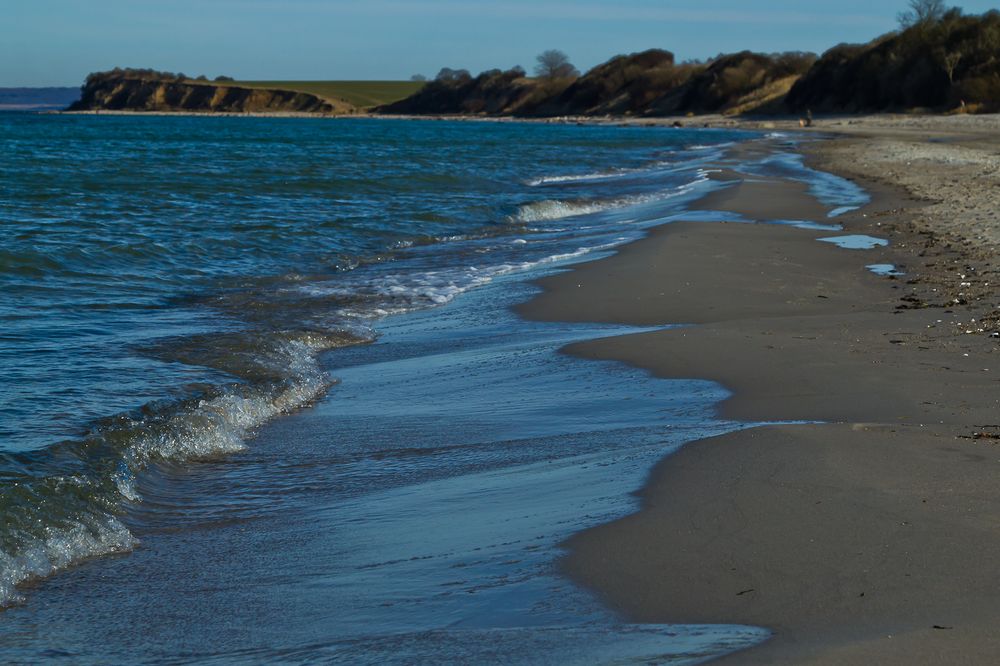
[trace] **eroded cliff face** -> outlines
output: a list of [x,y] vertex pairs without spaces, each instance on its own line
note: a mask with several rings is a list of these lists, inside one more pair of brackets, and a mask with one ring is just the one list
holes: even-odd
[[491,70],[474,77],[468,76],[432,81],[411,97],[374,109],[377,114],[454,114],[507,115],[527,117],[587,116],[668,116],[705,113],[782,113],[785,95],[796,80],[813,66],[815,55],[802,53],[766,54],[743,52],[718,57],[710,63],[676,63],[671,52],[655,49],[616,57],[575,79],[547,80],[525,78],[523,70]]
[[315,95],[290,90],[253,88],[217,83],[120,74],[113,71],[89,75],[82,90],[81,99],[69,107],[69,111],[111,110],[174,112],[178,111],[244,113],[288,112],[334,114],[352,113],[355,109],[344,101],[325,99]]

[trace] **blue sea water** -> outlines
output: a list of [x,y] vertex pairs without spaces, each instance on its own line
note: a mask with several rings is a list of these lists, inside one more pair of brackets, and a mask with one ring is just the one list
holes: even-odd
[[[569,341],[631,332],[623,327],[532,325],[511,315],[508,306],[531,295],[527,280],[639,237],[646,227],[683,216],[687,202],[716,186],[706,175],[730,144],[755,138],[742,132],[554,124],[198,117],[89,117],[0,113],[0,369],[0,605],[0,638],[10,662],[62,657],[74,663],[174,660],[226,663],[264,660],[405,663],[487,660],[530,663],[701,659],[761,639],[761,630],[738,627],[663,628],[626,625],[554,573],[559,542],[573,532],[626,513],[651,463],[685,441],[743,426],[714,420],[712,405],[724,395],[711,383],[654,381],[638,371],[569,359],[556,351]],[[806,168],[788,152],[746,165],[747,169],[806,179],[834,205],[857,205],[857,191]]]
[[710,148],[684,152],[685,144],[732,140],[725,132],[706,137],[661,130],[528,125],[231,118],[104,118],[8,114],[0,115],[0,208],[3,218],[0,276],[4,289],[0,359],[9,379],[3,388],[0,438],[4,451],[34,451],[66,438],[81,437],[96,420],[154,401],[183,399],[193,385],[237,377],[273,378],[258,352],[281,330],[286,341],[321,347],[370,337],[372,317],[443,303],[462,291],[502,273],[600,244],[609,230],[575,222],[582,215],[670,197],[701,179],[687,159],[711,154]]

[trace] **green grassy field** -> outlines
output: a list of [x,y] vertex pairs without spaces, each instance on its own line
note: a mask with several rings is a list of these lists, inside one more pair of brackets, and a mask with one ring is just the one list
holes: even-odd
[[356,107],[363,108],[394,102],[409,96],[424,86],[424,82],[402,81],[235,81],[228,84],[248,87],[284,89],[314,94],[320,97],[345,100]]

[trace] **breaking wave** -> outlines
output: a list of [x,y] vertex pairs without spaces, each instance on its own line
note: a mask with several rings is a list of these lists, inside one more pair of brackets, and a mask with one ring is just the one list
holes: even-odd
[[709,172],[705,170],[697,170],[695,179],[671,190],[603,200],[544,200],[522,205],[510,219],[513,223],[529,224],[599,213],[606,211],[621,209],[652,202],[665,200],[689,193],[696,186],[707,181]]
[[534,223],[592,214],[640,203],[647,199],[636,197],[635,198],[604,201],[575,201],[547,200],[536,202],[522,206],[514,216],[512,220],[518,223]]
[[97,424],[89,436],[80,442],[66,442],[44,456],[49,464],[53,455],[67,458],[65,473],[46,476],[33,475],[31,454],[23,454],[19,467],[24,471],[15,479],[8,473],[5,486],[0,491],[0,510],[6,519],[0,531],[0,607],[18,602],[17,585],[47,576],[89,558],[131,551],[138,542],[121,518],[128,505],[143,502],[136,488],[136,476],[155,462],[183,463],[238,452],[255,430],[277,416],[301,408],[318,398],[334,383],[319,366],[316,356],[323,350],[370,341],[349,333],[290,332],[258,339],[256,358],[242,365],[245,377],[260,377],[261,368],[266,369],[267,381],[241,381],[209,389],[205,395],[166,405],[148,404],[134,413],[120,414]]
[[556,184],[568,184],[611,180],[641,174],[653,174],[656,170],[671,166],[672,162],[662,161],[648,166],[636,168],[623,168],[589,173],[543,176],[527,180],[526,184],[533,187]]

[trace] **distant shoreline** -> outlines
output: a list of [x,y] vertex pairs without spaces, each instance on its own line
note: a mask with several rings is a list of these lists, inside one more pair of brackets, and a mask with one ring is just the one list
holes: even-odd
[[30,111],[45,112],[60,111],[62,106],[58,105],[26,104],[0,104],[0,111]]
[[953,139],[967,135],[972,137],[984,132],[1000,130],[1000,114],[891,113],[815,115],[811,126],[803,127],[797,115],[749,117],[714,114],[658,117],[598,116],[525,117],[436,114],[431,115],[358,113],[354,114],[329,114],[298,112],[225,112],[103,110],[72,111],[39,109],[38,113],[62,115],[233,117],[264,118],[297,118],[339,120],[360,119],[510,123],[526,123],[645,127],[681,127],[691,129],[742,129],[758,131],[770,130],[786,132],[827,133],[858,136],[881,135],[918,135],[922,133],[950,133]]

